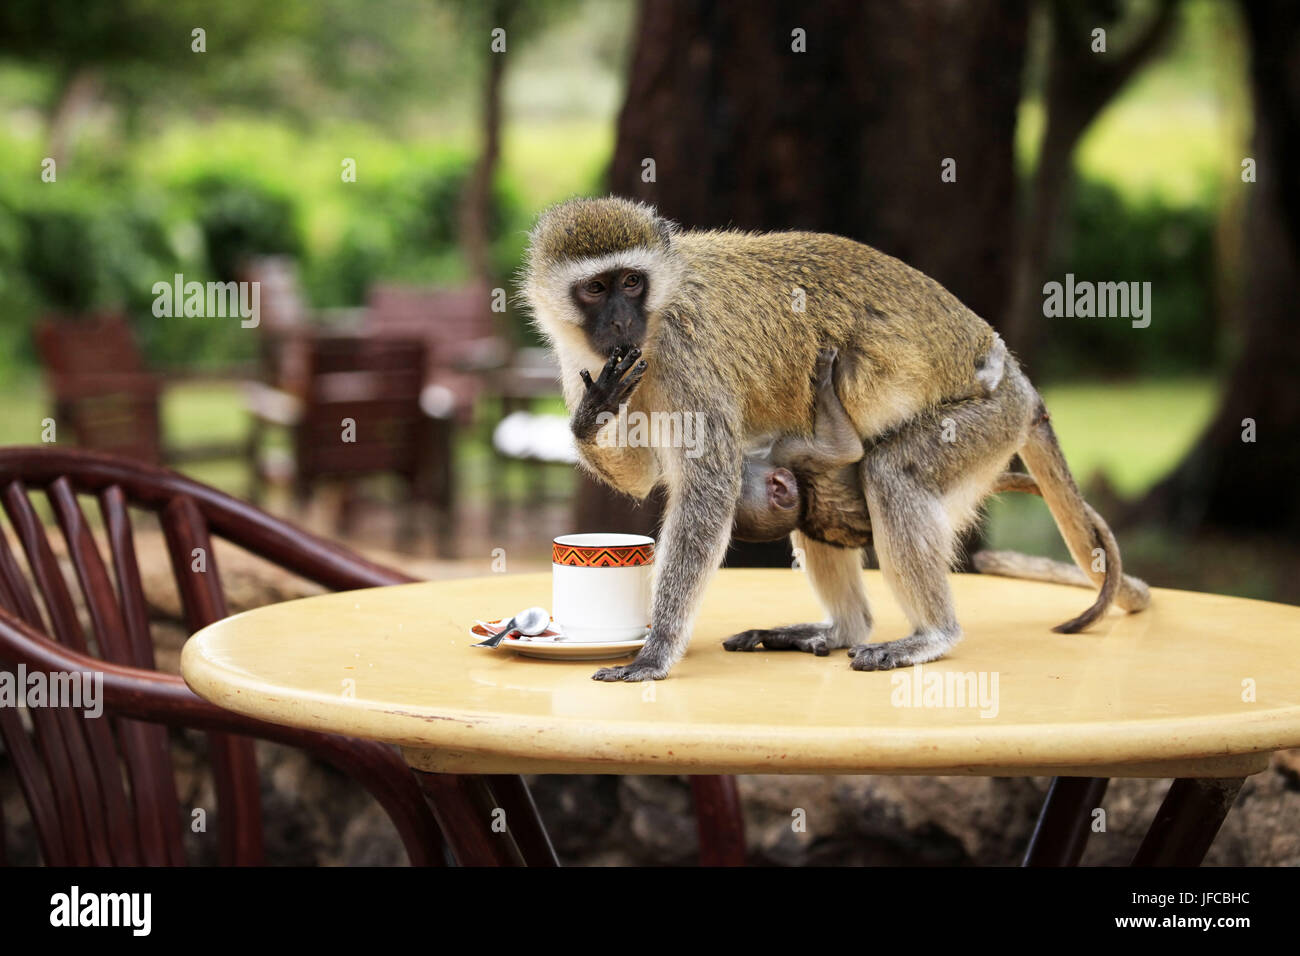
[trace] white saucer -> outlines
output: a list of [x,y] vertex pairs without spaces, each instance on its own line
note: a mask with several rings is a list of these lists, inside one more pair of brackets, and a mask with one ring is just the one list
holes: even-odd
[[[526,657],[545,659],[563,659],[579,661],[603,660],[628,656],[637,652],[644,644],[646,638],[614,641],[581,641],[565,640],[562,634],[552,628],[538,636],[518,636],[507,638],[498,645],[498,649],[508,649]],[[470,635],[477,640],[485,639],[495,632],[476,624],[470,631]],[[501,625],[502,620],[486,622],[490,625]]]

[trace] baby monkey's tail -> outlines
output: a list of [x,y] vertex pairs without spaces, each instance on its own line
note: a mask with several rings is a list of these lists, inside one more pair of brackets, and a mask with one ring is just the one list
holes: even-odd
[[[1012,551],[980,551],[972,556],[973,565],[982,573],[1084,587],[1095,586],[1090,577],[1078,565]],[[1118,545],[1111,530],[1099,513],[1084,501],[1083,506],[1097,538],[1107,557],[1105,574],[1107,579],[1101,590],[1113,592],[1115,603],[1128,612],[1137,612],[1146,608],[1150,601],[1149,587],[1143,580],[1121,572],[1118,584],[1114,582],[1114,575],[1120,568],[1119,562],[1111,560],[1112,555],[1118,554]],[[1014,491],[1042,496],[1042,492],[1034,478],[1028,474],[1005,472],[995,482],[992,492]],[[1077,619],[1057,629],[1062,630],[1077,623]]]

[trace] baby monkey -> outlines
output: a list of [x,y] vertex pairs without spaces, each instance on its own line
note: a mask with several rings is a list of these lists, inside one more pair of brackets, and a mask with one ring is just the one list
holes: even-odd
[[780,539],[797,530],[819,541],[845,548],[869,547],[872,543],[871,525],[857,464],[864,458],[864,444],[838,396],[833,381],[839,358],[836,349],[823,349],[818,353],[813,435],[782,435],[765,451],[746,454],[740,499],[734,517],[733,537],[746,541],[768,541]]
[[[859,468],[866,449],[835,388],[838,352],[830,347],[819,351],[815,377],[815,406],[812,436],[782,435],[767,450],[746,454],[741,493],[734,520],[733,537],[747,541],[774,541],[797,530],[818,541],[844,548],[872,547],[872,530]],[[1001,380],[1006,348],[999,339],[975,378],[968,398],[987,398]],[[994,486],[994,491],[1027,490],[1022,483],[1029,476],[1006,474]]]
[[[842,548],[862,548],[874,545],[860,465],[866,448],[836,392],[837,349],[820,350],[815,375],[815,409],[812,436],[782,435],[767,449],[745,455],[741,494],[735,514],[732,537],[747,541],[774,541],[797,531],[815,540]],[[1089,587],[1093,583],[1075,565],[1008,552],[979,552],[973,562],[983,572]],[[1000,340],[983,364],[968,398],[985,398],[995,390],[1002,377],[1005,349]],[[766,637],[782,649],[791,646],[778,631],[746,631],[723,642],[727,650],[752,650]],[[1042,495],[1032,476],[1006,471],[995,481],[992,492],[1015,491]],[[1122,606],[1145,606],[1146,584],[1125,574],[1120,589]],[[1111,532],[1096,512],[1088,507],[1089,515],[1100,534],[1110,538]],[[820,656],[829,652],[824,646],[811,648]]]

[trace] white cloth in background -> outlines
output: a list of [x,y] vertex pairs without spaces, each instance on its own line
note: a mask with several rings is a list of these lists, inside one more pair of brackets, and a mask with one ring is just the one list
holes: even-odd
[[516,411],[505,417],[495,428],[493,434],[493,444],[497,451],[508,457],[575,464],[578,459],[575,443],[567,416],[548,414],[537,414],[525,411]]

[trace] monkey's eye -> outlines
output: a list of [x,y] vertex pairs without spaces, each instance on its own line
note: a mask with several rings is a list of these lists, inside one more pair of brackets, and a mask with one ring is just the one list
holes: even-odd
[[606,288],[602,281],[593,279],[585,284],[584,291],[591,296],[598,296],[604,293]]
[[623,283],[624,288],[630,290],[638,288],[641,282],[641,277],[639,273],[631,272],[625,276]]

